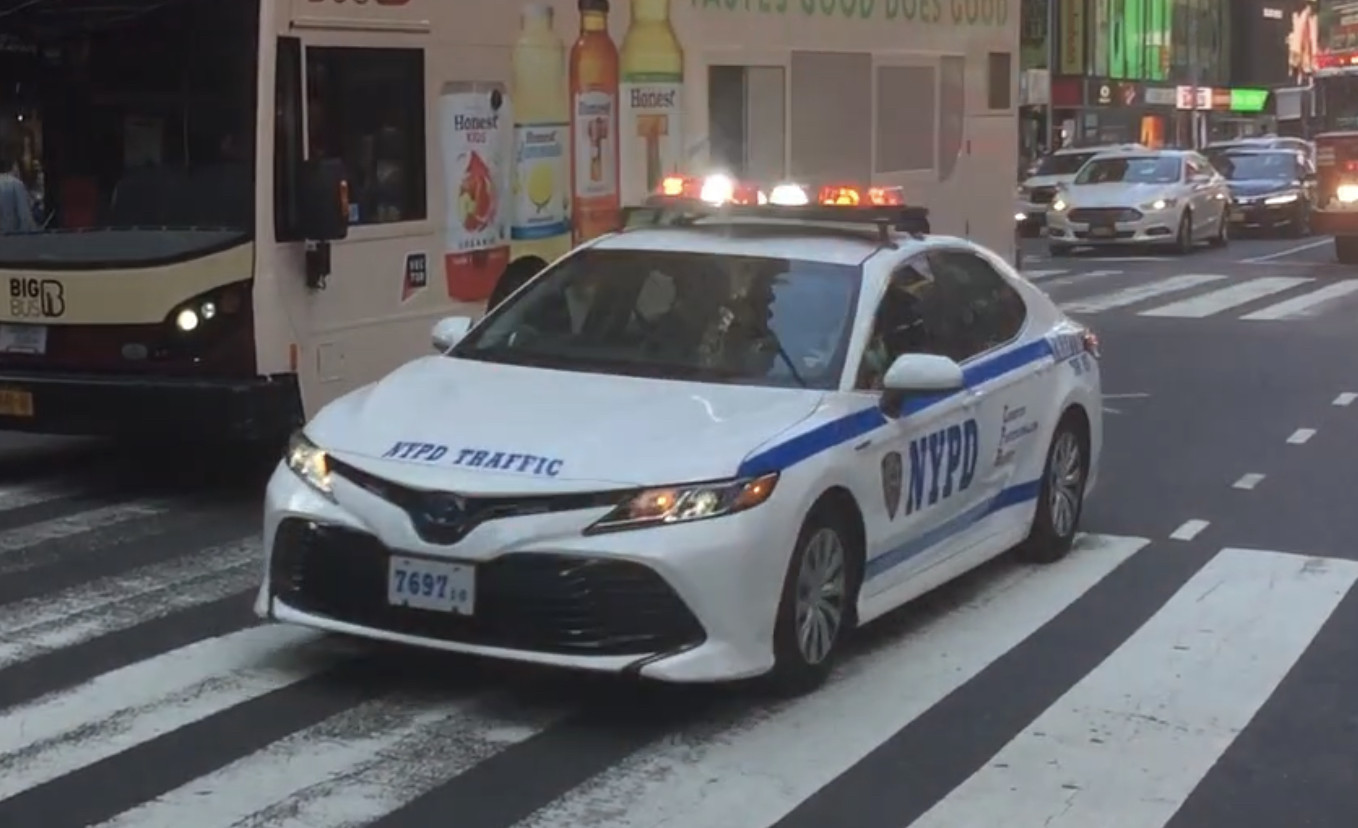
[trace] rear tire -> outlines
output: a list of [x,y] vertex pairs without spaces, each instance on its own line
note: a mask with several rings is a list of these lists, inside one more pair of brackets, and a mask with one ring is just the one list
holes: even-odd
[[1194,243],[1192,227],[1192,210],[1185,210],[1181,217],[1178,227],[1175,242],[1175,252],[1181,255],[1187,255],[1193,251]]
[[1211,247],[1220,249],[1228,246],[1230,240],[1229,235],[1229,207],[1223,207],[1219,222],[1219,227],[1217,232],[1212,239],[1210,243]]
[[1039,490],[1037,507],[1029,536],[1014,550],[1017,559],[1029,563],[1049,564],[1063,559],[1070,551],[1079,527],[1089,466],[1089,439],[1086,426],[1077,412],[1068,411],[1057,426],[1050,443]]
[[862,568],[863,550],[856,548],[855,533],[849,530],[846,517],[831,505],[819,505],[807,518],[798,536],[784,581],[773,639],[775,666],[768,678],[774,692],[786,696],[802,695],[819,687],[830,673],[842,642],[853,624]]

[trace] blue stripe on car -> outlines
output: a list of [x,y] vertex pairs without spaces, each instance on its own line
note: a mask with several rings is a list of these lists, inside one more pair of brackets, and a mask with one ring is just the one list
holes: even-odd
[[978,504],[940,525],[912,538],[903,545],[886,551],[867,561],[865,568],[865,580],[873,579],[964,531],[985,518],[1004,509],[1036,500],[1040,491],[1040,481],[1031,481],[1006,488],[993,498]]
[[[875,406],[833,420],[761,451],[745,459],[740,466],[736,476],[745,477],[780,472],[819,454],[868,434],[892,421]],[[1052,343],[1045,337],[965,366],[963,370],[964,388],[954,392],[908,396],[902,407],[901,416],[909,416],[921,413],[980,385],[1053,355]]]

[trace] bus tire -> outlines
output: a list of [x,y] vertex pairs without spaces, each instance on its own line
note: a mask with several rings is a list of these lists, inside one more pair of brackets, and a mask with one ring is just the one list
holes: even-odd
[[496,307],[545,268],[548,264],[541,258],[529,256],[513,261],[504,271],[497,282],[487,302],[487,312]]

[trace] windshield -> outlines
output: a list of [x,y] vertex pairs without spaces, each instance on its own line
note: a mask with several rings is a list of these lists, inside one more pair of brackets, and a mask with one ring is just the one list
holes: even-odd
[[1297,161],[1295,154],[1287,152],[1269,153],[1222,153],[1209,155],[1209,159],[1225,178],[1232,181],[1247,180],[1266,180],[1289,181],[1298,178]]
[[127,0],[114,4],[85,0],[65,0],[60,3],[24,3],[3,15],[8,45],[19,44],[0,55],[0,72],[10,94],[0,100],[0,143],[24,188],[28,209],[21,225],[12,219],[1,231],[20,235],[0,261],[32,261],[155,259],[164,245],[181,246],[192,242],[145,238],[158,234],[90,233],[99,230],[155,229],[164,238],[189,230],[246,233],[253,227],[255,103],[259,2],[220,3],[209,0]]
[[1181,163],[1179,158],[1170,156],[1133,156],[1096,159],[1085,166],[1075,180],[1075,184],[1095,184],[1116,183],[1139,184],[1166,184],[1179,182]]
[[1097,152],[1090,152],[1086,153],[1056,154],[1045,156],[1032,174],[1038,176],[1073,175],[1087,162],[1097,154]]
[[584,250],[553,267],[491,315],[451,352],[455,357],[566,370],[671,379],[826,389],[838,388],[861,278],[859,267],[797,260],[678,252]]

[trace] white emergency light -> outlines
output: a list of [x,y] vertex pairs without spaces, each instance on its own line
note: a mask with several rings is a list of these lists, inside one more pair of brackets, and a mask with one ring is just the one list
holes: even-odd
[[768,203],[773,205],[786,206],[804,206],[810,203],[810,196],[803,187],[797,184],[785,183],[774,186],[768,196]]

